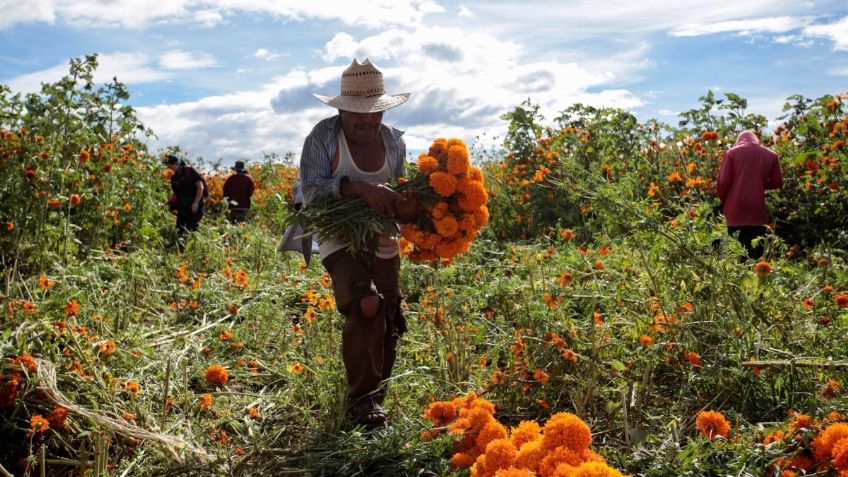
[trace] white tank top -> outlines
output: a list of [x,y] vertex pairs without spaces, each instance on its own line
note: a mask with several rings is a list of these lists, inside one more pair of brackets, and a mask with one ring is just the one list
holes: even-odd
[[[380,184],[386,183],[392,177],[388,162],[384,156],[382,168],[372,172],[363,171],[356,165],[349,150],[342,128],[339,128],[338,139],[339,162],[333,174],[333,178],[346,176],[351,181],[359,181]],[[399,254],[399,247],[394,233],[385,232],[380,235],[378,247],[375,254],[378,258],[385,259],[393,258]],[[331,238],[319,244],[319,255],[322,260],[337,251],[348,247],[350,244]]]

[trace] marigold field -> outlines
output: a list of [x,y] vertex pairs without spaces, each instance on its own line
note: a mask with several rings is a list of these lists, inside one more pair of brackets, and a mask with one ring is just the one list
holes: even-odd
[[[588,477],[593,476],[848,476],[848,401],[844,389],[848,367],[848,181],[846,94],[818,98],[790,97],[776,129],[733,93],[699,97],[676,125],[641,120],[624,110],[575,105],[547,119],[531,101],[503,114],[508,131],[497,148],[469,144],[473,164],[482,168],[488,192],[488,223],[466,253],[438,262],[403,261],[401,276],[409,332],[402,338],[396,370],[388,385],[389,430],[370,433],[351,426],[344,416],[344,374],[339,351],[342,321],[319,261],[276,252],[297,172],[290,154],[246,159],[259,188],[247,224],[228,225],[220,190],[227,168],[188,158],[205,171],[211,192],[207,216],[182,253],[177,252],[161,153],[144,146],[152,132],[139,122],[122,83],[94,84],[95,56],[72,61],[69,76],[23,98],[0,85],[0,353],[0,475],[37,476],[399,475]],[[773,228],[762,260],[746,260],[716,209],[715,178],[723,154],[742,129],[762,129],[765,143],[779,154],[786,183],[766,197]]]

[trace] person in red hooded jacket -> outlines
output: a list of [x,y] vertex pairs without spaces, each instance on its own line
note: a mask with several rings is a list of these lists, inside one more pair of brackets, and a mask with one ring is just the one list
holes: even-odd
[[754,132],[747,130],[740,133],[733,147],[728,150],[721,164],[717,182],[717,194],[721,201],[728,228],[728,233],[735,236],[745,248],[750,258],[757,259],[763,255],[764,249],[761,241],[754,247],[753,240],[766,235],[768,219],[765,201],[765,191],[769,189],[778,189],[782,186],[783,178],[778,156],[775,152],[761,145],[760,141]]

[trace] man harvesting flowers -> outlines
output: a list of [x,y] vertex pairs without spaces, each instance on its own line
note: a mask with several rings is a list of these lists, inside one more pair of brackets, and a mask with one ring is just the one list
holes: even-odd
[[[381,217],[409,220],[415,218],[417,207],[412,195],[402,195],[388,186],[389,181],[404,176],[406,148],[401,131],[382,123],[383,112],[407,102],[410,94],[388,95],[384,92],[382,73],[367,59],[361,63],[355,60],[342,74],[340,95],[332,97],[314,95],[322,102],[339,110],[338,114],[319,122],[306,138],[301,156],[300,176],[303,187],[305,210],[313,203],[328,197],[332,200],[361,199],[368,208]],[[383,381],[390,377],[395,360],[397,339],[407,328],[400,309],[398,227],[393,221],[388,221],[366,248],[356,248],[354,242],[342,240],[343,233],[321,237],[319,251],[322,263],[331,277],[337,308],[345,317],[342,339],[342,355],[346,371],[349,414],[354,421],[369,428],[385,427],[388,419],[382,405],[384,397]]]

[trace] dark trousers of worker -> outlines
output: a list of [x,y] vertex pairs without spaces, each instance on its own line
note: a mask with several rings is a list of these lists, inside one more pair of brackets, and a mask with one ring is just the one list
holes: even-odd
[[[400,258],[380,259],[369,253],[340,250],[325,258],[322,263],[330,275],[338,310],[345,318],[342,336],[342,355],[346,373],[348,398],[351,402],[369,394],[381,402],[385,392],[380,383],[389,378],[395,363],[398,337],[406,330],[405,322],[400,311],[399,270]],[[360,307],[361,299],[370,295],[377,295],[381,297],[379,311],[373,316],[364,316]]]
[[229,211],[228,221],[232,224],[242,223],[246,221],[249,209],[247,208],[230,208]]
[[181,205],[177,211],[176,225],[178,238],[177,239],[177,244],[178,248],[181,252],[184,251],[185,246],[186,236],[189,232],[193,232],[197,231],[200,222],[203,216],[205,208],[205,202],[201,201],[200,207],[197,212],[191,212],[191,203]]
[[767,227],[763,225],[758,226],[727,226],[728,234],[736,237],[746,250],[748,257],[755,260],[761,258],[764,252],[764,244],[761,239],[755,247],[752,242],[757,238],[766,236]]

